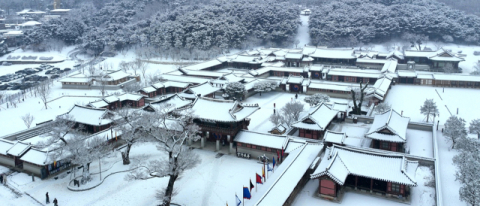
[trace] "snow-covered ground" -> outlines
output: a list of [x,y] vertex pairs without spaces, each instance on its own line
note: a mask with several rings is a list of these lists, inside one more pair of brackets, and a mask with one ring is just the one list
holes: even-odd
[[302,48],[306,45],[310,44],[310,38],[308,24],[309,26],[308,19],[309,21],[309,16],[300,15],[301,24],[298,28],[297,32],[296,39],[299,40],[298,48]]
[[[241,198],[242,186],[248,186],[250,179],[254,178],[256,173],[261,173],[262,164],[257,163],[255,160],[248,160],[229,155],[225,155],[219,158],[215,158],[216,153],[202,150],[195,150],[200,157],[202,162],[194,168],[186,171],[175,184],[178,195],[174,197],[173,202],[183,205],[223,205],[228,202],[229,205],[235,205],[235,193]],[[91,190],[80,192],[74,192],[67,189],[67,185],[70,180],[70,176],[66,176],[57,180],[52,179],[31,181],[31,177],[22,173],[18,173],[8,178],[21,190],[29,193],[36,199],[43,202],[45,199],[45,193],[49,191],[50,199],[57,198],[61,206],[62,205],[156,205],[155,194],[157,190],[166,186],[168,178],[156,178],[145,180],[137,180],[129,181],[125,180],[126,173],[120,173],[109,176],[103,184]],[[145,144],[132,148],[131,159],[142,158],[146,160],[163,157],[165,155],[156,150],[155,146],[149,144]],[[128,169],[130,167],[116,163],[110,170],[118,171]],[[98,172],[98,162],[96,161],[91,163],[91,173]],[[116,154],[115,159],[121,160],[120,154]],[[0,190],[0,197],[6,193]],[[105,161],[102,166],[103,172],[105,169]],[[99,178],[97,174],[92,178]],[[15,202],[13,197],[8,198]],[[103,175],[108,174],[105,171]],[[252,195],[256,195],[254,191]]]
[[[411,121],[422,122],[426,122],[426,117],[420,113],[420,108],[426,99],[434,99],[438,108],[440,113],[440,117],[436,117],[435,121],[440,120],[440,125],[443,125],[448,118],[452,115],[457,115],[457,107],[459,110],[458,116],[466,120],[467,128],[471,120],[480,118],[480,110],[476,109],[475,110],[477,101],[475,99],[480,95],[480,90],[476,89],[462,88],[445,88],[444,93],[442,87],[419,86],[407,85],[395,85],[389,92],[386,99],[387,103],[392,105],[392,108],[399,112],[403,111],[403,116],[410,117]],[[432,122],[432,116],[429,121]]]

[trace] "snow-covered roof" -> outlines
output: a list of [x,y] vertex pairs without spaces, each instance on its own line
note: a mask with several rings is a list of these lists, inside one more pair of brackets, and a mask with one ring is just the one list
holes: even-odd
[[285,56],[286,59],[302,59],[303,55],[302,53],[287,53]]
[[21,158],[22,161],[30,163],[37,165],[41,165],[42,166],[51,163],[46,161],[50,159],[48,156],[48,152],[39,150],[32,148],[24,155]]
[[459,57],[444,49],[440,49],[442,50],[438,50],[436,55],[434,56],[429,57],[430,60],[437,61],[447,61],[451,62],[454,61],[458,62],[461,61],[465,61],[464,59]]
[[37,21],[27,21],[27,22],[20,24],[23,26],[33,26],[39,25],[43,24]]
[[260,108],[258,104],[250,105],[242,104],[236,101],[225,100],[211,99],[212,98],[198,97],[193,103],[192,109],[196,117],[200,119],[210,120],[222,122],[238,122],[243,120],[252,114]]
[[279,62],[265,62],[260,65],[263,67],[281,67],[285,66],[285,63],[281,61],[277,61]]
[[52,9],[54,10],[50,10],[50,12],[67,12],[71,10],[72,9]]
[[356,57],[354,54],[354,49],[347,49],[327,48],[317,48],[314,53],[310,55],[311,57],[318,58],[340,59],[356,59]]
[[[112,120],[106,118],[106,115],[109,113],[107,109],[95,108],[88,107],[76,105],[67,113],[65,114],[64,115],[69,115],[76,122],[89,125],[97,126],[111,124]],[[63,115],[61,115],[58,117],[62,117]]]
[[206,96],[213,93],[218,91],[222,89],[213,86],[209,83],[207,82],[205,83],[190,87],[184,92],[186,93],[193,94],[196,96],[200,95],[201,97]]
[[397,73],[399,77],[416,77],[417,75],[418,74],[414,71],[410,70],[398,70]]
[[178,69],[184,74],[190,76],[210,77],[217,78],[222,76],[226,74],[225,73],[219,72],[210,71],[194,70],[188,70],[184,68],[180,68],[182,69]]
[[236,142],[255,145],[260,146],[277,149],[282,149],[288,139],[286,136],[263,133],[245,130],[241,130],[235,137],[234,141]]
[[113,95],[103,98],[104,101],[108,103],[110,103],[114,102],[119,101],[119,98],[117,96]]
[[386,55],[387,60],[388,59],[393,57],[397,57],[399,59],[403,60],[404,58],[404,57],[403,53],[397,50],[395,50]]
[[375,179],[378,180],[411,186],[417,186],[417,182],[415,178],[416,170],[418,166],[418,162],[408,160],[404,155],[380,153],[371,151],[334,145],[326,149],[324,156],[316,170],[311,175],[312,179],[321,177],[326,175],[339,184],[343,186],[348,175],[352,175]]
[[384,64],[390,61],[386,59],[379,59],[363,58],[357,58],[357,61],[355,62],[359,63],[374,64]]
[[426,51],[410,50],[406,50],[405,52],[404,50],[405,57],[423,57],[428,58],[437,55],[438,52],[436,51]]
[[392,110],[386,112],[382,114],[375,115],[373,123],[369,130],[365,135],[366,138],[374,139],[376,140],[392,142],[399,142],[406,143],[406,135],[407,129],[410,119],[410,118],[402,116],[392,109]]
[[434,74],[433,76],[435,80],[439,80],[454,81],[461,81],[476,82],[480,82],[480,76],[468,75],[450,74]]
[[149,87],[142,88],[140,91],[144,91],[142,92],[149,93],[157,91],[156,90],[153,86],[149,86]]
[[120,101],[124,101],[128,100],[133,101],[138,101],[143,98],[144,98],[144,96],[139,94],[123,93],[125,94],[117,95],[117,96]]
[[158,107],[163,107],[164,105],[171,106],[172,106],[172,110],[183,108],[193,103],[192,102],[192,101],[184,99],[177,94],[172,94],[174,95],[166,96],[168,97],[149,103],[151,104],[146,106],[143,108],[151,106],[155,111],[156,109],[157,111]]
[[99,108],[106,107],[108,106],[108,102],[107,104],[104,100],[100,100],[92,102],[91,102],[87,105],[92,107],[95,108]]
[[388,60],[384,65],[381,70],[381,72],[386,72],[395,73],[398,63],[396,60]]
[[293,75],[289,76],[286,82],[286,83],[291,84],[302,84],[303,80],[304,82],[304,77],[302,76],[291,76]]
[[104,76],[104,81],[113,81],[122,79],[130,76],[130,74],[126,73],[121,70],[118,70],[118,71],[110,73]]
[[9,172],[10,169],[6,167],[2,166],[0,166],[0,174],[4,174],[8,172]]
[[60,82],[66,82],[81,83],[86,83],[90,82],[90,78],[73,77],[66,77],[68,78],[61,79]]
[[309,69],[309,71],[322,71],[324,67],[323,65],[311,65]]
[[23,35],[23,31],[19,30],[15,30],[13,31],[9,31],[3,34],[4,37],[10,37],[17,36],[21,36]]
[[346,134],[342,132],[333,132],[329,130],[327,130],[324,135],[324,140],[325,142],[334,143],[342,145],[344,143],[346,136]]
[[[352,85],[350,84],[339,83],[321,82],[314,82],[313,80],[311,84],[310,82],[309,88],[318,89],[328,90],[339,91],[344,91],[346,92],[351,91],[352,87]],[[358,86],[357,84],[356,86]]]
[[306,46],[302,49],[304,50],[302,51],[304,55],[309,55],[315,52],[317,48],[318,47],[312,46]]
[[327,104],[331,109],[342,112],[346,112],[350,109],[348,103],[342,103],[334,102],[332,103],[327,103]]
[[238,55],[236,58],[231,60],[232,62],[239,63],[259,64],[260,64],[266,61],[265,60],[263,57],[257,56],[252,56]]
[[325,130],[329,123],[335,118],[338,113],[338,111],[332,109],[328,106],[323,103],[318,106],[310,109],[310,110],[307,115],[302,118],[298,121],[293,124],[292,127],[311,130],[321,131]]
[[11,148],[12,148],[14,144],[15,143],[4,139],[0,139],[0,154],[5,155],[7,155],[7,151]]
[[261,75],[269,72],[272,71],[288,72],[303,73],[303,68],[295,67],[262,67],[262,68],[255,70],[250,70],[249,73],[254,76]]
[[163,79],[169,81],[181,82],[188,83],[200,84],[208,81],[208,79],[202,78],[201,77],[187,76],[181,75],[183,76],[178,75],[162,74],[161,79]]
[[189,84],[191,83],[178,82],[172,81],[168,81],[166,82],[162,82],[162,84],[166,87],[164,88],[173,87],[182,88],[186,88],[191,85]]
[[377,79],[383,76],[381,71],[377,70],[373,70],[365,69],[364,70],[358,69],[330,69],[328,73],[328,75],[343,76],[355,77],[370,78],[377,78]]
[[379,100],[383,100],[385,96],[389,89],[392,82],[392,79],[387,77],[383,77],[383,78],[377,80],[374,85],[373,88],[369,89],[371,91],[368,93],[372,94],[372,93],[376,95],[376,96]]
[[256,196],[252,196],[251,202],[255,202],[254,206],[259,206],[284,205],[292,192],[297,188],[297,186],[307,171],[323,149],[323,144],[314,144],[308,143],[292,151],[282,163],[281,165],[276,168],[274,173],[270,174],[267,181],[260,187]]
[[18,157],[22,156],[25,152],[31,148],[31,144],[27,143],[24,143],[19,141],[15,143],[11,148],[7,150],[7,154],[17,157]]

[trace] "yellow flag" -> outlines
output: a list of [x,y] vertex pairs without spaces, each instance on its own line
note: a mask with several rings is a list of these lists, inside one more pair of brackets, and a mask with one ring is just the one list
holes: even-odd
[[262,175],[265,179],[265,171],[263,166],[262,169]]

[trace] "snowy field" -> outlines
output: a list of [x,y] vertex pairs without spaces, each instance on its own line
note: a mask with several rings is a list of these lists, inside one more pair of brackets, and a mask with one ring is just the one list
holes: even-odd
[[[422,122],[426,122],[426,117],[420,113],[420,108],[426,99],[434,99],[438,108],[440,113],[440,117],[437,117],[435,121],[440,120],[440,125],[443,125],[450,115],[456,115],[457,108],[460,110],[458,116],[466,120],[466,125],[468,126],[471,120],[480,118],[480,110],[476,109],[476,103],[475,98],[479,97],[480,93],[480,90],[476,89],[462,88],[445,88],[445,92],[443,92],[443,87],[415,86],[409,85],[395,85],[389,92],[385,101],[392,106],[392,108],[399,112],[403,111],[403,116],[410,117],[411,121]],[[432,116],[428,122],[432,122]]]
[[[350,191],[345,192],[341,203],[332,202],[330,201],[321,199],[315,196],[318,191],[319,183],[317,178],[309,181],[303,189],[298,194],[292,205],[295,206],[318,205],[325,206],[336,206],[340,205],[357,206],[403,206],[407,204],[393,201],[378,197]],[[433,178],[433,174],[430,168],[421,166],[417,170],[416,175],[418,186],[412,188],[411,205],[414,206],[431,206],[435,204],[435,189],[431,187],[425,186],[425,182]]]
[[[200,157],[202,162],[194,168],[186,171],[175,184],[178,195],[174,197],[173,202],[183,205],[224,205],[227,201],[229,205],[235,205],[235,193],[240,196],[242,191],[242,186],[248,186],[249,180],[254,178],[256,173],[261,173],[262,164],[257,163],[255,160],[248,160],[227,155],[225,155],[219,158],[215,158],[216,153],[202,150],[195,150]],[[45,193],[49,191],[50,199],[57,198],[60,205],[67,205],[71,206],[80,205],[114,205],[120,203],[120,205],[156,205],[155,193],[159,189],[166,186],[168,178],[156,178],[145,180],[137,180],[129,181],[125,180],[126,173],[119,173],[108,177],[103,184],[91,190],[80,192],[74,192],[67,189],[67,185],[70,180],[70,176],[66,176],[57,180],[50,179],[32,182],[30,177],[22,173],[18,173],[9,179],[17,187],[21,190],[29,193],[36,199],[43,202],[45,198]],[[152,145],[141,145],[132,149],[131,158],[147,158],[148,160],[164,156]],[[27,204],[28,198],[24,197],[17,199],[13,197],[7,197],[12,203],[21,204]],[[115,164],[110,170],[117,171],[129,169],[129,166],[125,166],[120,163]],[[98,161],[91,163],[91,173],[98,173]],[[105,171],[105,168],[113,158],[103,163],[101,171]],[[116,160],[121,160],[120,154],[116,154]],[[1,191],[0,185],[0,196],[8,193]],[[98,175],[93,175],[93,178],[99,178]],[[102,175],[108,174],[108,172],[104,172]],[[256,195],[254,191],[252,195]]]

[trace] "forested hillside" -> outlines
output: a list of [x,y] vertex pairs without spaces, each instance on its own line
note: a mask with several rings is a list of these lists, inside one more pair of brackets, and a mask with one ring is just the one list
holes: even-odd
[[225,1],[214,1],[210,3],[195,4],[190,1],[191,5],[183,5],[181,1],[167,1],[147,0],[123,1],[108,3],[99,10],[92,4],[83,4],[79,9],[75,9],[66,19],[54,19],[44,23],[40,28],[26,33],[27,44],[34,49],[41,49],[51,42],[70,44],[77,44],[91,54],[95,55],[105,50],[113,50],[117,51],[139,45],[145,47],[150,47],[166,53],[185,51],[191,52],[212,51],[221,52],[229,49],[240,48],[245,48],[252,44],[261,45],[281,46],[291,42],[299,25],[299,9],[287,2],[245,0]]
[[434,0],[338,0],[326,4],[320,5],[320,8],[313,11],[310,20],[310,33],[313,43],[332,46],[348,46],[362,43],[379,42],[397,38],[401,38],[409,41],[424,40],[435,40],[447,42],[454,42],[472,44],[479,44],[480,38],[480,17],[473,15],[469,15],[449,7]]

